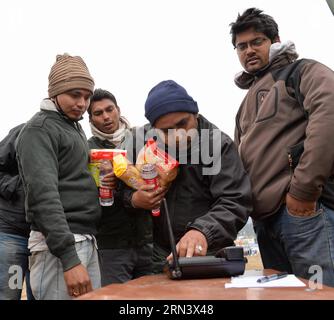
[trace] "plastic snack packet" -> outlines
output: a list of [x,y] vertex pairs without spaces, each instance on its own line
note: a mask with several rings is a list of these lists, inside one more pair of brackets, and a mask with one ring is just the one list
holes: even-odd
[[142,166],[147,163],[154,164],[158,172],[159,178],[159,184],[162,186],[166,186],[172,182],[176,178],[177,174],[177,168],[179,164],[177,160],[176,160],[164,151],[157,147],[157,142],[153,139],[149,139],[146,144],[141,150],[138,155],[137,159],[136,164],[137,169],[141,172]]
[[139,189],[142,184],[143,186],[144,182],[144,181],[141,177],[140,173],[136,167],[132,164],[130,162],[126,157],[126,156],[122,154],[117,154],[119,155],[114,156],[112,160],[115,175],[118,178],[128,185],[130,187],[135,189]]
[[91,149],[90,152],[90,161],[88,165],[88,168],[92,175],[94,179],[97,186],[98,187],[100,187],[100,183],[99,179],[100,173],[100,165],[103,160],[107,160],[112,161],[113,157],[119,154],[126,156],[127,152],[126,150],[116,149]]

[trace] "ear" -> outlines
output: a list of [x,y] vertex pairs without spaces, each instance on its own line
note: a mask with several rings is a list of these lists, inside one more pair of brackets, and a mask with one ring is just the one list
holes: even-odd
[[279,35],[278,37],[277,35],[274,39],[273,43],[280,42],[281,42]]

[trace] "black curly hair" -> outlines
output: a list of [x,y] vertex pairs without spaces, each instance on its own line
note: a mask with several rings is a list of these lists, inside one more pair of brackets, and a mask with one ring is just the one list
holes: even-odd
[[90,104],[87,111],[90,117],[92,116],[91,108],[94,102],[100,101],[104,99],[108,99],[112,101],[118,109],[119,108],[115,97],[111,92],[98,88],[97,90],[96,88],[90,99]]

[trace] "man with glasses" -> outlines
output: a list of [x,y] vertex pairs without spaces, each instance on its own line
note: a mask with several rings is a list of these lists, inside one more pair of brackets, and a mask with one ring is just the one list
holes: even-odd
[[252,216],[258,240],[264,267],[290,272],[305,278],[310,278],[316,269],[319,274],[317,280],[334,287],[334,194],[333,190],[334,182],[334,149],[327,144],[334,135],[334,74],[332,70],[317,61],[305,59],[297,60],[298,55],[292,42],[281,43],[277,24],[272,17],[255,8],[249,8],[231,24],[232,41],[244,71],[236,75],[235,82],[241,89],[249,89],[247,94],[241,105],[236,118],[235,140],[245,167],[250,176],[253,192],[254,210]]

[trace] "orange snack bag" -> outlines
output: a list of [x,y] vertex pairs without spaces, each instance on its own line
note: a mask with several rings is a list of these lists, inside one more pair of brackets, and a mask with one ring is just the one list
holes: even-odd
[[137,158],[136,166],[140,173],[141,169],[144,164],[149,163],[154,164],[158,172],[160,185],[165,186],[172,182],[176,178],[177,174],[177,168],[179,164],[177,160],[176,160],[164,151],[157,147],[157,142],[153,139],[149,139],[144,147],[140,151]]

